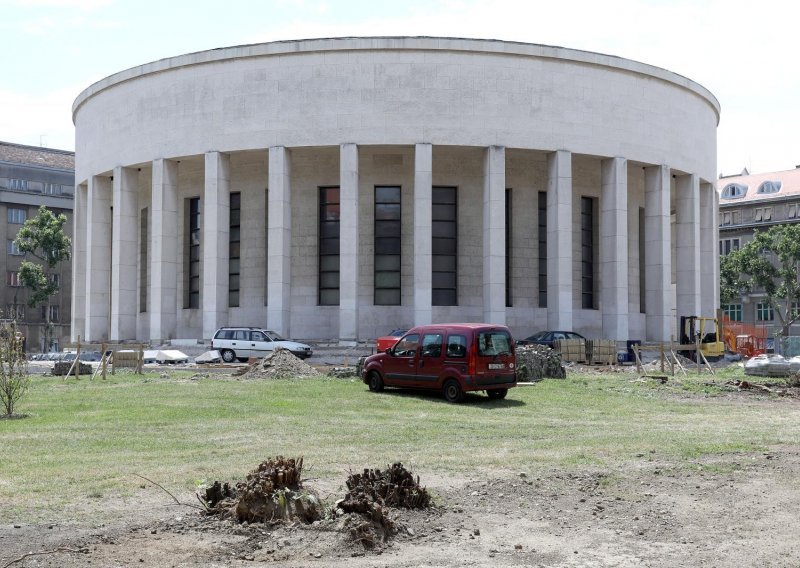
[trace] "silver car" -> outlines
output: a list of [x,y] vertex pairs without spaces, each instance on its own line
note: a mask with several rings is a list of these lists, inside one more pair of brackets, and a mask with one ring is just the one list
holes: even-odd
[[223,327],[216,331],[212,340],[211,346],[212,350],[218,350],[223,361],[231,363],[236,360],[245,361],[251,357],[262,358],[269,354],[278,347],[286,349],[299,358],[304,359],[312,356],[312,349],[309,345],[284,339],[277,332],[253,327]]

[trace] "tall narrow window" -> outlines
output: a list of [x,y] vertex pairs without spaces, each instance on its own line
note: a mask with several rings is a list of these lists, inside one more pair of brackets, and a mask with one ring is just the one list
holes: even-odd
[[594,271],[595,267],[594,258],[595,247],[594,242],[594,198],[588,197],[581,197],[581,287],[582,309],[595,309],[594,294]]
[[401,188],[397,186],[375,186],[375,202],[374,221],[375,225],[374,262],[374,305],[401,305]]
[[539,291],[538,296],[538,304],[540,308],[547,308],[547,192],[538,192],[538,287]]
[[201,217],[200,198],[191,198],[187,200],[187,245],[186,250],[187,254],[186,273],[188,277],[186,281],[188,285],[186,288],[184,307],[191,309],[196,309],[200,307],[200,257]]
[[646,313],[646,289],[645,266],[645,213],[644,208],[639,208],[638,253],[639,285],[639,295],[640,313]]
[[229,307],[239,307],[240,303],[240,241],[241,195],[238,191],[230,193],[229,252],[229,282],[228,303]]
[[433,186],[432,191],[432,305],[439,306],[457,306],[457,189],[453,187],[441,187]]
[[508,187],[505,191],[505,293],[506,307],[512,307],[511,266],[511,247],[512,243],[511,222],[512,190]]
[[140,248],[139,285],[139,312],[147,312],[147,290],[148,268],[148,208],[143,208],[140,213]]
[[319,187],[319,305],[339,305],[340,278],[340,194],[339,187]]

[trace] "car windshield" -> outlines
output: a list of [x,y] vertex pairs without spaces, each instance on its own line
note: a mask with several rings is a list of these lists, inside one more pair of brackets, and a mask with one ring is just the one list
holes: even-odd
[[388,336],[395,337],[402,337],[409,330],[403,329],[395,329],[388,334]]
[[268,331],[266,330],[262,332],[271,340],[274,341],[287,341],[277,333],[273,331]]
[[532,335],[526,338],[526,340],[531,341],[544,339],[548,332],[539,332],[537,333]]

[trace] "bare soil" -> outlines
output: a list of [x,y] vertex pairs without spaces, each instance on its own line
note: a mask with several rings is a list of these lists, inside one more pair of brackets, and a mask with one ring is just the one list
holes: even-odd
[[[484,478],[463,479],[419,474],[435,496],[436,507],[420,511],[397,510],[395,519],[400,529],[395,536],[369,550],[349,538],[345,519],[322,520],[312,524],[239,524],[201,515],[196,509],[175,504],[159,490],[149,487],[129,502],[106,500],[86,504],[85,522],[75,525],[52,524],[0,526],[0,568],[30,552],[48,552],[15,562],[11,566],[70,567],[78,566],[211,567],[272,566],[447,566],[800,566],[800,539],[796,538],[800,496],[796,481],[800,466],[800,447],[785,447],[771,453],[740,455],[675,463],[661,460],[656,453],[641,456],[636,465],[623,471],[494,472]],[[310,483],[322,496],[337,499],[343,488],[329,481]],[[118,513],[119,521],[93,526],[94,513]],[[185,502],[191,502],[192,495],[180,495]]]

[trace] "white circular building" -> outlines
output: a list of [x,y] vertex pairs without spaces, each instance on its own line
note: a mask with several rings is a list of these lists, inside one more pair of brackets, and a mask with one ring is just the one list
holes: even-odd
[[716,135],[720,106],[704,87],[667,70],[620,58],[556,47],[488,40],[405,37],[377,37],[288,41],[225,48],[173,57],[117,73],[87,88],[75,101],[76,167],[73,339],[149,340],[210,338],[218,326],[264,326],[299,339],[370,339],[396,328],[432,322],[481,321],[507,324],[518,337],[540,329],[568,329],[596,338],[670,340],[678,315],[711,315],[717,306]]

